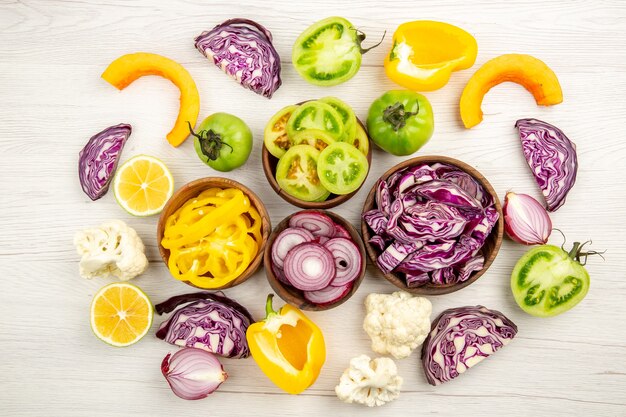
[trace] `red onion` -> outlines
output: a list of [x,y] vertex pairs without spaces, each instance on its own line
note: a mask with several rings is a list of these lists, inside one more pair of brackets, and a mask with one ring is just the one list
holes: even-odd
[[163,374],[175,395],[183,399],[190,400],[195,400],[204,398],[215,391],[228,377],[221,364],[215,355],[211,353],[200,349],[192,348],[183,348],[172,355],[168,353],[161,363],[161,370]]
[[340,287],[353,281],[358,277],[361,271],[362,263],[361,255],[359,249],[351,240],[342,237],[331,239],[323,245],[331,252],[335,262],[336,273],[335,277],[329,284],[334,287]]
[[331,218],[324,214],[318,211],[302,211],[290,217],[289,226],[292,227],[300,227],[309,230],[314,236],[323,236],[331,238],[335,236],[335,224]]
[[303,228],[297,227],[291,227],[282,231],[276,238],[272,247],[272,262],[279,268],[284,268],[284,259],[292,248],[302,243],[313,241],[315,238],[311,232]]
[[351,235],[350,234],[347,230],[347,229],[342,226],[338,224],[335,224],[334,233],[334,237],[343,237],[348,239],[352,239]]
[[303,291],[310,291],[321,290],[328,286],[335,276],[336,270],[334,260],[330,251],[323,246],[317,243],[303,243],[290,250],[284,260],[284,268],[285,276],[294,287]]
[[320,305],[332,303],[337,301],[341,299],[349,293],[352,288],[352,282],[347,283],[342,286],[329,286],[321,290],[313,291],[303,291],[304,298],[311,303]]
[[552,224],[549,216],[544,206],[531,196],[524,194],[517,194],[512,192],[508,192],[505,197],[505,201],[503,209],[505,224],[505,230],[508,236],[513,240],[519,243],[527,245],[543,244],[547,243],[549,237],[552,229]]
[[80,183],[83,190],[91,200],[95,201],[105,195],[109,188],[111,181],[116,170],[120,155],[127,140],[131,133],[131,126],[127,124],[121,124],[109,127],[91,137],[87,143],[79,153],[79,163],[78,170]]

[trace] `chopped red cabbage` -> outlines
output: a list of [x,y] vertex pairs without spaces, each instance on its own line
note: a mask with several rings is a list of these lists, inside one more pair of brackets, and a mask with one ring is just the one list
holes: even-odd
[[515,125],[519,132],[524,155],[537,183],[541,189],[546,201],[548,211],[555,211],[565,203],[566,196],[575,183],[578,166],[576,146],[560,129],[548,123],[535,119],[519,119]]
[[94,201],[105,195],[108,190],[119,161],[123,148],[132,130],[131,126],[127,124],[117,124],[119,125],[109,127],[91,137],[87,143],[79,153],[79,161],[78,168],[80,184],[84,192]]
[[423,367],[427,381],[432,385],[439,385],[455,378],[497,351],[510,342],[517,333],[517,326],[499,311],[488,309],[482,306],[469,306],[448,309],[442,312],[432,323],[431,331],[422,346],[422,357]]
[[228,20],[216,26],[212,30],[204,32],[195,39],[195,47],[208,58],[213,60],[214,64],[237,81],[244,87],[258,94],[271,98],[275,91],[280,87],[282,82],[280,77],[281,67],[280,58],[272,43],[272,35],[265,27],[251,20],[238,18]]

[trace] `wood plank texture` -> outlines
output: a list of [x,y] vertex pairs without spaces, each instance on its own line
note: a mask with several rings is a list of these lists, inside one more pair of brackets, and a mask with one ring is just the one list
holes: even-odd
[[[626,1],[372,1],[327,0],[315,2],[264,0],[238,1],[0,0],[0,264],[0,347],[0,416],[273,415],[417,415],[468,416],[488,415],[626,416],[626,240],[624,236],[626,168]],[[519,335],[511,345],[454,382],[435,388],[426,383],[417,354],[397,362],[405,382],[401,399],[375,410],[340,403],[333,389],[350,358],[362,353],[374,355],[362,326],[364,297],[370,292],[391,292],[395,289],[369,264],[363,283],[352,299],[334,310],[309,313],[324,331],[329,357],[316,385],[299,396],[289,396],[276,389],[251,360],[223,360],[231,378],[214,395],[203,401],[183,402],[172,395],[159,370],[160,359],[173,348],[149,335],[135,346],[117,350],[98,341],[89,329],[88,310],[92,295],[107,282],[80,278],[72,238],[76,231],[116,217],[135,227],[146,244],[151,265],[146,273],[134,281],[156,302],[191,289],[172,279],[159,257],[156,245],[156,218],[131,218],[116,204],[112,193],[93,203],[81,191],[76,173],[77,155],[87,139],[102,128],[122,122],[132,123],[133,131],[122,158],[145,153],[161,158],[171,169],[178,187],[199,177],[217,175],[197,158],[190,140],[175,150],[164,140],[178,109],[178,92],[170,83],[156,77],[141,78],[121,93],[99,78],[107,64],[122,53],[141,51],[156,52],[180,61],[192,74],[202,95],[201,118],[217,110],[237,114],[251,126],[255,139],[252,157],[242,169],[225,175],[252,187],[265,203],[274,224],[297,210],[274,194],[260,169],[263,124],[283,105],[332,94],[351,104],[364,120],[370,103],[384,91],[397,87],[383,74],[382,61],[391,44],[391,34],[401,22],[418,19],[442,20],[459,25],[475,35],[480,49],[475,68],[455,74],[446,88],[427,94],[435,110],[436,134],[418,155],[437,154],[461,159],[483,172],[502,199],[508,189],[540,196],[523,157],[513,123],[520,117],[537,117],[560,126],[577,145],[580,165],[577,182],[564,207],[552,215],[553,222],[571,241],[592,238],[595,249],[607,249],[606,261],[589,260],[592,287],[586,299],[574,310],[553,319],[537,319],[524,314],[514,303],[508,283],[512,266],[526,249],[506,240],[490,270],[474,284],[456,293],[431,298],[435,315],[447,307],[480,304],[502,311],[519,326]],[[283,63],[283,85],[270,101],[246,91],[223,75],[195,50],[192,37],[235,15],[252,18],[270,28]],[[312,22],[329,15],[343,15],[369,34],[367,41],[373,43],[387,30],[383,45],[364,56],[362,69],[352,81],[329,89],[309,85],[297,75],[290,62],[291,47],[298,34]],[[545,61],[558,74],[566,100],[556,107],[538,108],[530,95],[517,85],[503,83],[488,94],[484,104],[485,121],[472,130],[463,130],[458,115],[458,99],[465,83],[478,66],[494,56],[509,52],[530,53]],[[348,202],[333,210],[357,226],[364,199],[379,175],[403,159],[374,150],[372,169],[364,187]],[[269,285],[261,269],[248,282],[226,291],[260,317]]]

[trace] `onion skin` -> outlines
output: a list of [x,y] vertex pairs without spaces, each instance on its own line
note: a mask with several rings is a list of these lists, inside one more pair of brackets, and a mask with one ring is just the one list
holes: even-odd
[[161,363],[161,370],[163,374],[175,395],[186,400],[196,400],[204,398],[218,389],[221,384],[228,378],[228,374],[224,371],[223,367],[215,355],[200,349],[192,348],[183,348],[173,355],[168,353]]
[[118,165],[120,155],[126,142],[132,131],[131,125],[126,124],[119,124],[107,128],[91,137],[87,143],[79,153],[79,160],[78,169],[81,186],[86,195],[93,201],[97,200],[106,194],[108,190]]
[[552,229],[552,223],[548,213],[541,203],[529,195],[523,194],[517,194],[513,192],[508,192],[505,197],[505,201],[503,209],[505,224],[505,232],[513,241],[526,245],[537,245],[546,244],[551,233]]

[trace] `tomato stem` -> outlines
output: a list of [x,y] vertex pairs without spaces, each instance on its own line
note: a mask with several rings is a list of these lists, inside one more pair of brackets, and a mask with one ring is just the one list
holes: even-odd
[[234,151],[233,147],[224,141],[221,137],[221,135],[211,130],[200,130],[198,133],[194,132],[189,120],[188,122],[190,133],[199,140],[202,153],[210,160],[215,161],[219,156],[222,146],[229,146],[231,154]]
[[404,104],[397,102],[396,103],[387,107],[383,112],[383,120],[386,122],[391,124],[395,132],[402,128],[406,125],[406,120],[410,117],[419,114],[419,104],[420,103],[416,102],[418,109],[414,112],[409,112],[405,111]]
[[[588,256],[599,255],[603,260],[605,259],[603,255],[606,251],[591,251],[583,252],[582,250],[585,245],[593,243],[589,240],[582,243],[580,242],[574,242],[572,249],[568,252],[568,256],[584,266],[587,262]],[[583,257],[585,261],[581,262],[581,260]]]
[[386,29],[380,41],[376,44],[368,48],[363,49],[362,43],[366,38],[366,34],[362,31],[356,28],[351,28],[349,29],[355,30],[356,34],[357,41],[359,45],[359,50],[362,55],[379,46],[383,41],[386,35]]

